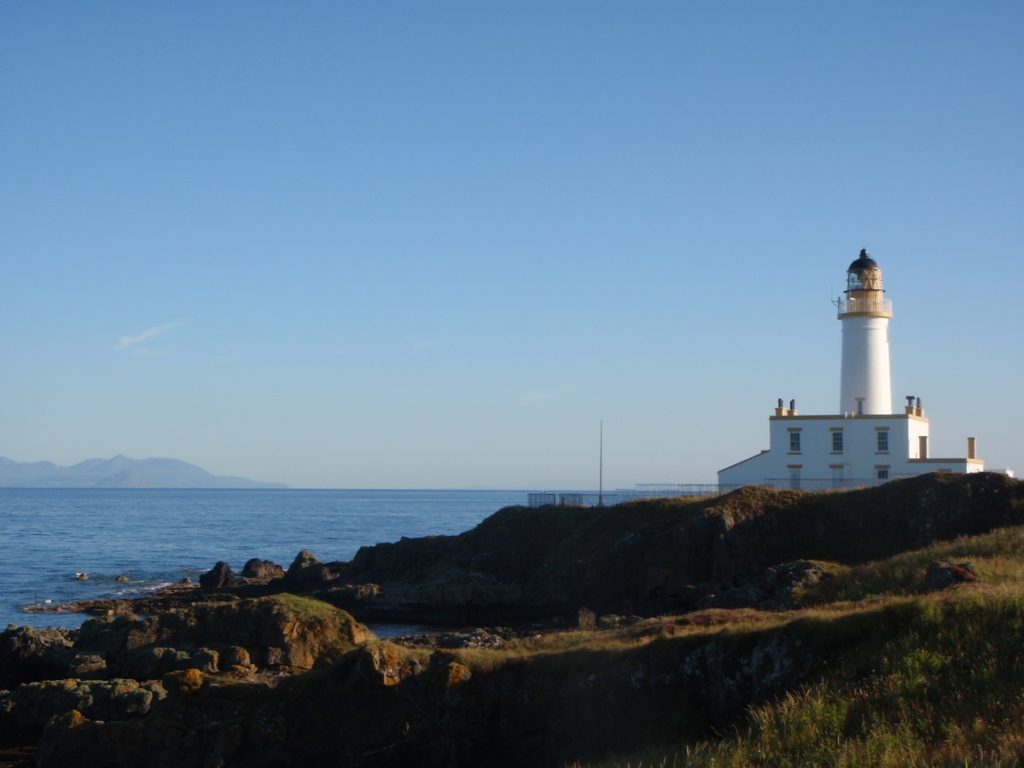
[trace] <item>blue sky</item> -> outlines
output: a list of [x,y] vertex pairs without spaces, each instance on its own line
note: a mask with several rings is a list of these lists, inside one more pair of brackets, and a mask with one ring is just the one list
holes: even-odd
[[830,413],[838,408],[840,329],[829,301],[862,246],[881,263],[896,315],[892,325],[894,395],[919,394],[932,420],[933,453],[963,455],[963,437],[975,434],[987,463],[1024,469],[1021,332],[1022,241],[1024,5],[1013,2],[818,3],[247,3],[6,3],[0,6],[0,360],[0,456],[71,463],[96,455],[175,456],[219,472],[317,487],[587,487],[596,485],[598,420],[605,419],[605,483],[713,481],[716,470],[767,446],[767,417],[776,397],[795,397],[802,411]]

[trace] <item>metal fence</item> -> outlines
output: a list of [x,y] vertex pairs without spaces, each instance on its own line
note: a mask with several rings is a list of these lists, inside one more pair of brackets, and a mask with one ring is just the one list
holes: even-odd
[[887,479],[867,478],[789,478],[767,478],[763,485],[778,489],[787,489],[811,491],[832,490],[852,490],[876,486],[898,478],[894,475]]
[[[631,489],[618,489],[601,493],[594,491],[553,491],[531,492],[527,494],[527,507],[554,505],[590,507],[599,506],[608,506],[638,499],[688,497],[710,497],[730,492],[742,486],[738,485],[698,484],[639,484]],[[759,486],[777,489],[789,489],[809,491],[850,490],[876,486],[903,476],[892,475],[889,479],[867,478],[768,478]]]
[[532,507],[551,505],[580,506],[588,507],[599,506],[608,506],[638,499],[649,498],[698,497],[718,495],[740,486],[721,486],[717,484],[640,484],[632,489],[618,489],[601,493],[594,491],[554,491],[532,492],[527,494],[527,506]]

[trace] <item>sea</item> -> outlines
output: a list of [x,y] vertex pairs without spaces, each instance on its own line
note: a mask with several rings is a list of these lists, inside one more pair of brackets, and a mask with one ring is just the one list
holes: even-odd
[[[88,617],[78,613],[28,612],[24,607],[111,596],[139,596],[187,577],[194,581],[221,559],[237,571],[253,556],[287,567],[299,551],[306,548],[323,561],[350,560],[360,547],[410,537],[457,534],[470,529],[501,507],[527,502],[523,491],[405,490],[326,490],[0,489],[0,630],[9,625],[77,627]],[[378,627],[382,635],[399,633],[401,627]],[[77,580],[76,573],[88,574],[88,580]]]

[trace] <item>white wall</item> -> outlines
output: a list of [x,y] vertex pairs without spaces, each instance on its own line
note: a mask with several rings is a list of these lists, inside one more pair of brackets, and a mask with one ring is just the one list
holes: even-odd
[[[877,482],[878,467],[888,467],[889,479],[943,470],[958,472],[982,471],[984,465],[980,461],[970,462],[965,458],[942,461],[919,461],[919,436],[928,435],[928,423],[926,419],[900,414],[893,415],[849,417],[837,416],[772,416],[769,423],[770,441],[768,451],[720,471],[719,484],[725,486],[769,483],[781,487],[789,487],[792,466],[799,465],[801,487],[812,489],[837,486],[833,466],[842,465],[842,485],[857,485]],[[839,429],[843,432],[843,452],[833,452],[832,432]],[[790,452],[790,432],[800,430],[800,452]],[[888,452],[878,452],[878,431],[888,431]]]

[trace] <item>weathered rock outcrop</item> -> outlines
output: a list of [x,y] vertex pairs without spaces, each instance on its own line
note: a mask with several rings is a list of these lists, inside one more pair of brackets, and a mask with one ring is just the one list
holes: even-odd
[[146,715],[152,704],[166,696],[166,691],[160,682],[152,681],[141,683],[134,680],[84,681],[71,679],[24,684],[11,691],[0,691],[0,736],[13,734],[39,736],[47,722],[56,715],[76,710],[90,719],[119,721]]
[[289,584],[301,585],[306,587],[323,585],[337,578],[338,574],[330,565],[322,562],[307,550],[301,550],[289,567],[285,576],[285,581]]
[[89,620],[82,625],[76,645],[77,649],[100,656],[120,675],[144,679],[161,675],[169,671],[192,667],[213,672],[219,668],[221,654],[233,648],[242,648],[250,661],[259,667],[306,669],[331,661],[374,635],[344,611],[314,599],[281,594],[267,597],[227,602],[201,603],[148,618],[121,617]]
[[200,586],[204,589],[210,590],[238,585],[238,578],[227,563],[223,561],[218,561],[211,570],[203,574],[199,578]]
[[977,575],[972,565],[966,562],[956,564],[945,562],[932,562],[927,566],[924,585],[925,591],[935,591],[947,588],[959,583],[971,582],[977,580]]
[[284,568],[270,561],[254,558],[247,561],[243,567],[241,574],[241,578],[265,581],[269,581],[275,579],[283,578],[286,573]]
[[76,653],[68,631],[59,629],[35,629],[28,627],[11,627],[0,633],[0,689],[10,688],[26,682],[66,677]]

